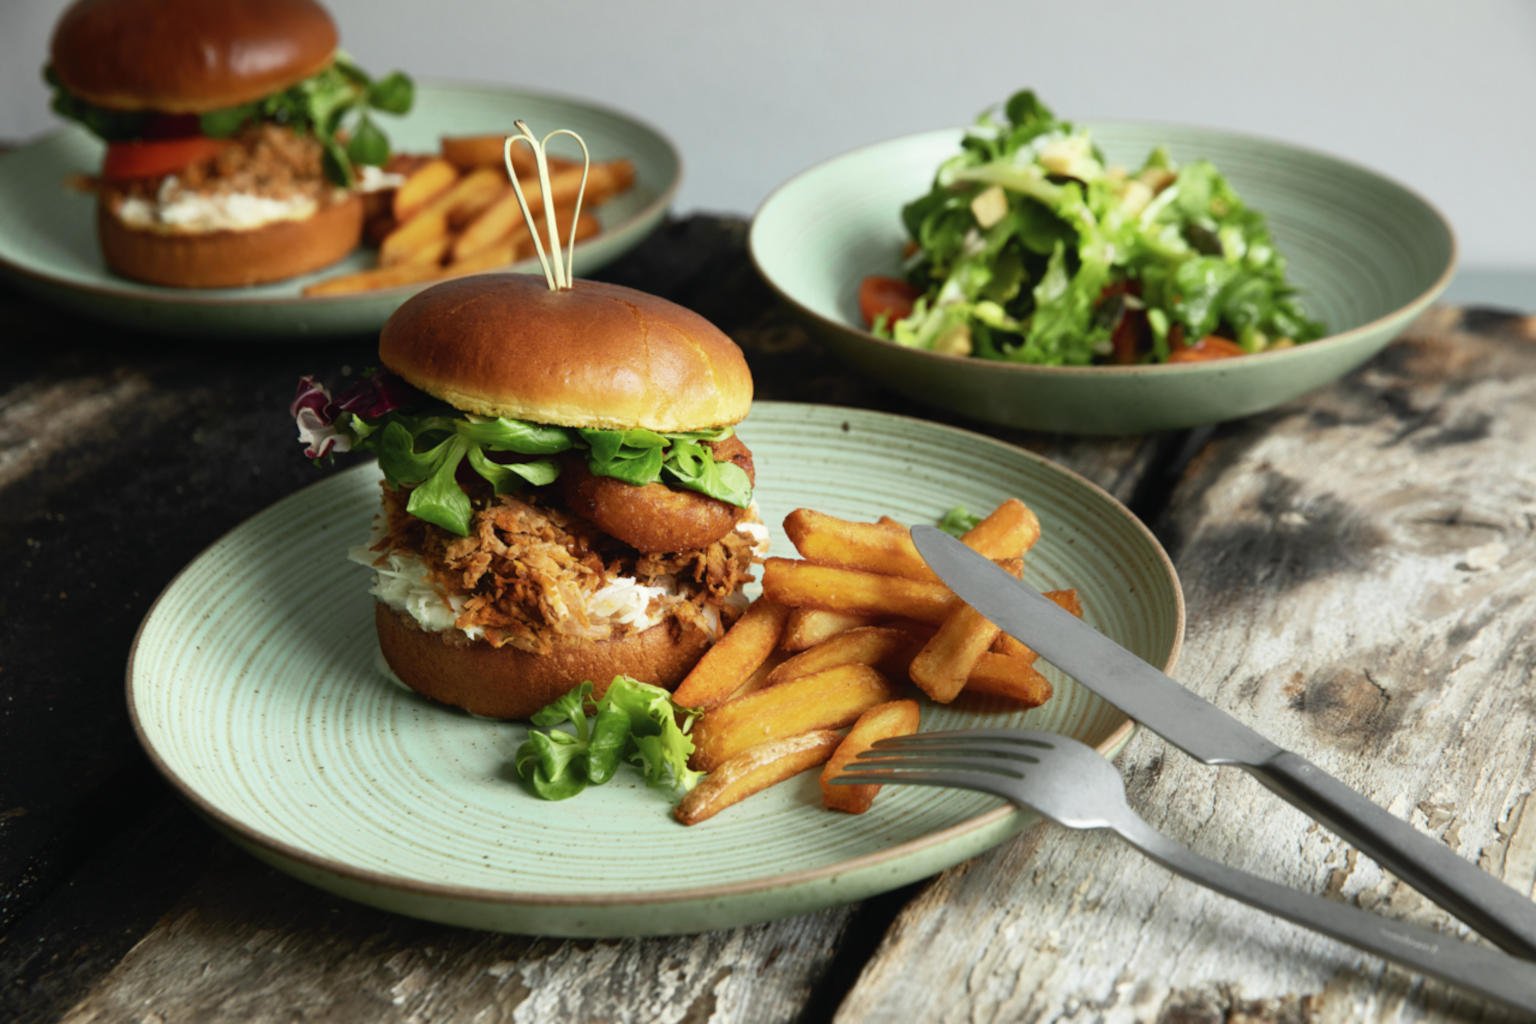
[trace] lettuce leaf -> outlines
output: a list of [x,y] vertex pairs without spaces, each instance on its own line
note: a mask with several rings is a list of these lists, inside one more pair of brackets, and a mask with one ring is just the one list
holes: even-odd
[[687,768],[694,746],[687,733],[692,715],[673,705],[668,691],[623,675],[614,677],[601,700],[591,700],[592,682],[584,682],[532,716],[530,734],[514,755],[514,769],[532,793],[544,799],[566,799],[579,793],[588,785],[601,785],[612,778],[621,762],[636,765],[649,785],[682,792],[692,788],[703,774]]

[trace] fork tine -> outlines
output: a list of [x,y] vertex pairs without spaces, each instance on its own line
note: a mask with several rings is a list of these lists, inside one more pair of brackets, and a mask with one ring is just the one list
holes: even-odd
[[845,766],[845,770],[851,768],[878,770],[937,769],[986,773],[1017,780],[1025,777],[1025,764],[1014,759],[992,758],[967,758],[945,754],[933,756],[904,755],[899,758],[859,756]]
[[[1040,764],[1040,759],[1030,754],[984,748],[979,749],[941,748],[889,749],[872,747],[856,755],[855,762],[871,765],[897,767],[904,765],[954,764],[958,767],[972,767],[978,770],[1003,770],[1004,766],[1013,765]],[[1019,778],[1023,773],[1013,773]]]
[[993,742],[1013,745],[1048,749],[1055,746],[1054,737],[1049,734],[1009,728],[927,731],[879,740],[877,745],[940,744],[956,741],[968,743],[981,742]]
[[906,742],[921,734],[914,734],[910,736],[879,740],[867,750],[874,755],[910,755],[946,753],[961,756],[985,756],[1022,759],[1034,757],[1052,748],[1042,744],[1022,745],[1002,740],[976,739],[968,737],[934,741]]
[[1007,776],[963,770],[911,771],[866,768],[850,764],[840,774],[829,781],[835,785],[869,784],[892,785],[920,785],[975,790],[1014,801],[1009,791]]

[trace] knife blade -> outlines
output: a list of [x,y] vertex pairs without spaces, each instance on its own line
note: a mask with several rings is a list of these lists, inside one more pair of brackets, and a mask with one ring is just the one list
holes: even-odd
[[1304,811],[1505,950],[1519,956],[1536,959],[1536,903],[1344,784],[1301,756],[1279,746],[1182,685],[940,529],[919,524],[910,531],[920,555],[953,592],[1005,632],[1032,647],[1040,656],[1151,730],[1203,763],[1243,767],[1271,790]]

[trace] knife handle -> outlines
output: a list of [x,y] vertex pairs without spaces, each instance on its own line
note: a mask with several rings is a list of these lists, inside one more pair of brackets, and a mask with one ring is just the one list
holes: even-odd
[[1297,754],[1286,751],[1255,765],[1245,766],[1268,788],[1303,810],[1507,952],[1528,959],[1536,959],[1536,905],[1527,894],[1521,893],[1462,857],[1435,838],[1421,832]]

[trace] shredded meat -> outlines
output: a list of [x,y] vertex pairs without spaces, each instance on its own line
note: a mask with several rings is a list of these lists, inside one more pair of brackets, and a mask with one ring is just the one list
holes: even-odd
[[[317,139],[277,124],[263,123],[245,128],[215,157],[179,170],[174,175],[179,190],[211,194],[248,194],[280,199],[308,196],[322,202],[335,187],[323,174],[321,143]],[[154,200],[160,196],[166,177],[110,183],[104,186],[115,197]]]
[[680,618],[705,626],[710,608],[718,615],[727,599],[752,576],[753,548],[751,539],[735,531],[702,549],[666,555],[645,555],[595,530],[583,520],[540,501],[504,496],[477,498],[468,537],[461,537],[407,514],[408,492],[383,486],[384,536],[375,546],[379,551],[404,550],[424,558],[439,589],[465,599],[456,623],[461,629],[479,627],[493,646],[506,644],[541,653],[550,650],[552,627],[560,623],[564,632],[605,637],[627,633],[631,628],[615,625],[605,632],[587,621],[584,611],[586,597],[617,576],[630,576],[647,585],[666,586],[673,578],[685,584],[669,610]]

